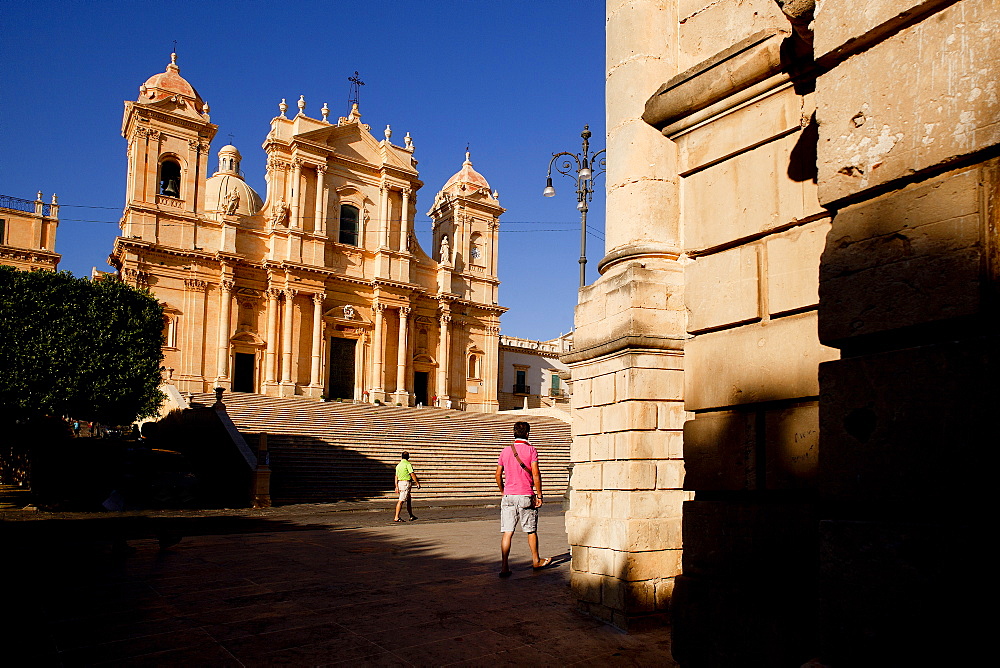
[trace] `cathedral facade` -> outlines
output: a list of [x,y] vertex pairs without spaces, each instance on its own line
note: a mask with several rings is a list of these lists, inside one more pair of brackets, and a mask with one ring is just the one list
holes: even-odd
[[499,217],[504,211],[485,178],[474,170],[468,154],[461,168],[437,194],[429,212],[434,236],[430,256],[418,243],[414,228],[419,178],[408,133],[402,146],[392,144],[390,127],[376,140],[355,104],[347,116],[331,121],[325,104],[320,119],[307,117],[303,98],[292,116],[283,100],[265,139],[267,193],[263,199],[242,179],[239,150],[229,144],[218,151],[218,169],[210,174],[210,145],[218,127],[210,122],[208,105],[180,74],[174,54],[165,72],[150,77],[140,88],[139,99],[126,102],[122,132],[128,143],[127,199],[121,229],[109,261],[129,284],[148,287],[165,307],[165,380],[183,391],[200,392],[216,387],[275,396],[299,396],[408,405],[435,404],[482,412],[496,412],[499,318],[506,309],[498,305],[497,252]]

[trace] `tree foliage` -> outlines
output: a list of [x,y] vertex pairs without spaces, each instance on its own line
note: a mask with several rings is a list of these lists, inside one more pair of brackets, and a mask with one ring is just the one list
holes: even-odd
[[114,278],[95,282],[64,272],[39,271],[23,272],[0,266],[0,418],[19,419],[48,415],[65,415],[106,424],[126,424],[138,418],[155,414],[163,398],[159,391],[163,318],[162,307],[148,291],[135,289]]

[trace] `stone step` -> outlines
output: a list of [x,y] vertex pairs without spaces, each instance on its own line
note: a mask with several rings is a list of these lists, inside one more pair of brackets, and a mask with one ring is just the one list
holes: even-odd
[[[497,498],[494,476],[495,466],[500,450],[512,441],[512,424],[522,418],[531,424],[531,441],[538,450],[545,494],[563,495],[568,479],[570,428],[565,422],[545,416],[473,413],[454,410],[324,402],[302,398],[278,398],[232,392],[224,397],[227,411],[253,450],[257,448],[257,434],[267,432],[272,472],[272,498],[275,503],[325,502],[346,499],[392,498],[393,470],[402,451],[408,450],[422,484],[420,498]],[[214,404],[214,394],[193,395],[192,400],[207,405]]]

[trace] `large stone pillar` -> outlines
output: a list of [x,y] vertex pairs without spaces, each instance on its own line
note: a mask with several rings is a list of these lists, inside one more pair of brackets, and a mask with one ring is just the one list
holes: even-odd
[[399,250],[404,253],[408,248],[408,240],[410,231],[408,215],[409,207],[409,203],[411,192],[410,188],[404,188],[402,192],[402,206]]
[[281,290],[274,288],[269,288],[266,293],[267,299],[267,334],[265,358],[265,389],[275,383],[277,372],[277,343],[278,331],[277,327],[278,311],[278,300],[281,294]]
[[311,362],[310,387],[314,396],[319,396],[322,392],[321,363],[323,336],[323,304],[326,297],[325,293],[316,293],[312,295],[313,307],[313,320],[312,339]]
[[232,291],[235,284],[232,279],[222,279],[220,283],[220,304],[218,324],[218,350],[216,387],[229,387],[230,382],[228,370],[231,325],[232,303]]
[[408,351],[408,320],[412,309],[404,306],[399,309],[399,329],[397,351],[397,368],[396,381],[395,402],[407,407],[409,404],[409,393],[406,386]]
[[566,521],[572,552],[571,585],[582,609],[621,628],[665,618],[675,576],[680,572],[681,504],[689,495],[683,491],[682,432],[685,415],[683,403],[683,343],[685,335],[675,148],[641,120],[645,100],[677,70],[675,43],[669,29],[677,24],[676,4],[657,0],[609,1],[607,7],[607,200],[606,255],[598,267],[602,275],[593,285],[580,289],[573,352],[562,358],[571,366],[574,392],[571,499]]
[[371,400],[385,401],[384,378],[384,316],[386,305],[376,301],[373,305],[375,311],[372,362],[372,382],[374,386],[371,392]]
[[450,326],[452,318],[450,310],[443,310],[439,316],[440,322],[438,359],[438,376],[436,389],[439,405],[444,406],[446,401],[450,400],[449,393],[449,381],[451,337]]
[[484,381],[484,404],[483,411],[492,413],[500,410],[497,396],[497,390],[499,375],[499,340],[500,326],[486,326],[485,331],[485,356],[484,365],[481,377]]
[[281,387],[281,396],[292,396],[294,392],[294,383],[292,377],[293,345],[294,303],[294,298],[297,294],[297,290],[285,288],[284,293],[285,299],[282,320]]

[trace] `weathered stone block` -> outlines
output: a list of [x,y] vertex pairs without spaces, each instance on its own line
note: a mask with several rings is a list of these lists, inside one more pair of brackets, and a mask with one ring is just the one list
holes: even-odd
[[615,435],[605,433],[591,436],[590,449],[591,457],[591,461],[602,461],[615,459]]
[[[708,249],[769,230],[820,211],[815,194],[815,186],[811,180],[797,180],[787,172],[791,154],[799,135],[792,134],[768,143],[683,178],[682,187],[684,191],[685,247],[689,250]],[[755,178],[747,178],[746,174],[754,174]]]
[[747,245],[710,255],[699,257],[685,266],[685,298],[688,311],[688,331],[693,332],[760,319],[759,293],[759,263],[757,245]]
[[683,71],[700,63],[744,38],[767,28],[787,28],[788,24],[777,5],[758,0],[736,3],[698,2],[684,2],[678,17],[685,29],[681,31],[680,52],[678,70]]
[[819,403],[807,403],[781,410],[766,411],[765,416],[765,488],[770,489],[814,489],[819,465]]
[[614,492],[608,491],[601,491],[597,492],[593,492],[591,498],[591,516],[595,518],[607,519],[613,517],[613,500]]
[[637,490],[644,489],[651,490],[655,488],[656,480],[656,463],[652,461],[608,461],[603,466],[603,489],[614,490]]
[[657,462],[656,487],[659,490],[667,490],[682,489],[684,486],[685,470],[684,462],[680,460],[662,461]]
[[589,572],[599,575],[617,577],[615,558],[617,553],[609,549],[598,549],[597,548],[589,550]]
[[[823,451],[819,465],[819,487],[826,502],[846,507],[864,509],[866,514],[881,513],[923,522],[938,517],[950,520],[984,504],[984,490],[992,489],[983,444],[996,442],[995,425],[991,417],[996,407],[996,379],[1000,373],[995,336],[958,343],[946,343],[842,360],[821,365],[820,431]],[[947,486],[947,494],[928,494],[928,490]]]
[[683,400],[683,371],[642,368],[627,368],[615,373],[615,400],[620,402],[631,400]]
[[767,307],[770,314],[775,315],[817,305],[819,300],[818,290],[820,260],[831,225],[829,220],[820,220],[771,236],[766,240],[767,258]]
[[756,454],[756,418],[754,413],[737,411],[726,411],[700,414],[693,420],[686,422],[684,429],[684,465],[685,473],[684,488],[690,490],[722,491],[756,490],[756,472],[758,464]]
[[[817,115],[820,125],[819,157],[818,161],[820,201],[826,204],[953,159],[1000,143],[1000,99],[995,88],[1000,75],[1000,42],[993,37],[1000,29],[1000,12],[994,0],[963,0],[847,59],[832,70],[820,76],[817,85]],[[883,76],[872,76],[872,72],[891,72],[891,86]],[[818,25],[824,24],[824,11],[817,16]]]
[[613,499],[612,517],[616,519],[671,518],[677,518],[681,517],[683,503],[686,499],[686,492],[675,490],[657,490],[655,491],[628,491],[614,492]]
[[968,170],[901,190],[844,210],[834,220],[820,269],[820,334],[823,341],[833,342],[974,314],[981,308],[980,275],[982,263],[979,174],[978,170]]
[[570,461],[575,463],[591,461],[590,448],[590,436],[574,436],[571,442],[570,449]]
[[681,433],[674,431],[628,431],[614,433],[616,459],[677,459],[683,456],[683,438]]
[[577,599],[590,603],[601,603],[602,576],[573,571],[571,575],[570,585],[573,592]]
[[949,0],[872,0],[859,6],[848,3],[825,3],[816,11],[813,25],[814,35],[814,57],[821,58],[828,54],[863,38],[872,30],[885,35],[901,22],[907,20],[915,14],[933,9],[946,4]]
[[610,547],[611,541],[611,520],[579,517],[574,516],[571,520],[567,515],[567,532],[568,542],[572,545],[582,545],[592,549]]
[[819,363],[837,357],[837,351],[819,344],[816,329],[816,313],[809,312],[772,320],[766,323],[747,325],[736,329],[697,335],[686,345],[686,364],[689,372],[686,376],[685,405],[688,411],[818,395],[819,389],[816,369]]
[[610,525],[609,546],[615,550],[631,552],[672,549],[677,549],[681,547],[681,518],[657,518],[655,519],[643,519],[611,520]]
[[574,411],[571,427],[574,438],[578,436],[586,436],[601,433],[602,429],[602,407],[593,407],[591,408],[582,408]]
[[657,427],[661,430],[681,430],[686,420],[690,418],[690,414],[685,409],[685,405],[679,401],[662,401],[657,403]]
[[[606,226],[606,248],[616,248],[632,243],[662,243],[666,239],[678,239],[679,224],[677,215],[665,215],[664,211],[677,210],[678,184],[674,181],[654,181],[635,176],[621,184],[609,183],[607,190],[607,211],[612,213],[608,220],[622,221],[626,224]],[[609,140],[609,149],[614,148],[614,142]]]
[[575,546],[571,546],[571,569],[575,572],[589,572],[589,548],[585,546],[573,545]]
[[657,426],[657,402],[649,401],[628,401],[609,405],[604,407],[603,420],[602,424],[604,432],[613,432],[635,430],[655,430]]
[[574,410],[579,409],[592,407],[594,405],[591,396],[591,382],[589,378],[578,378],[574,377],[573,385],[572,406]]
[[571,484],[574,490],[598,490],[602,489],[601,477],[602,475],[602,464],[596,463],[578,463],[573,467]]
[[756,145],[772,140],[789,131],[798,128],[803,114],[808,115],[808,107],[803,108],[803,99],[791,88],[785,88],[774,93],[680,136],[675,141],[678,147],[679,159],[678,169],[683,174]]
[[673,577],[681,573],[681,550],[677,549],[642,552],[614,552],[616,559],[615,572],[620,579],[628,581],[653,580]]
[[592,404],[596,406],[610,404],[615,402],[615,374],[604,374],[591,379]]
[[655,610],[655,585],[651,582],[628,582],[609,577],[604,579],[602,583],[602,604],[625,613],[648,612]]
[[570,497],[570,506],[568,515],[579,517],[586,517],[590,516],[591,499],[593,492],[579,490],[574,488],[571,492]]

